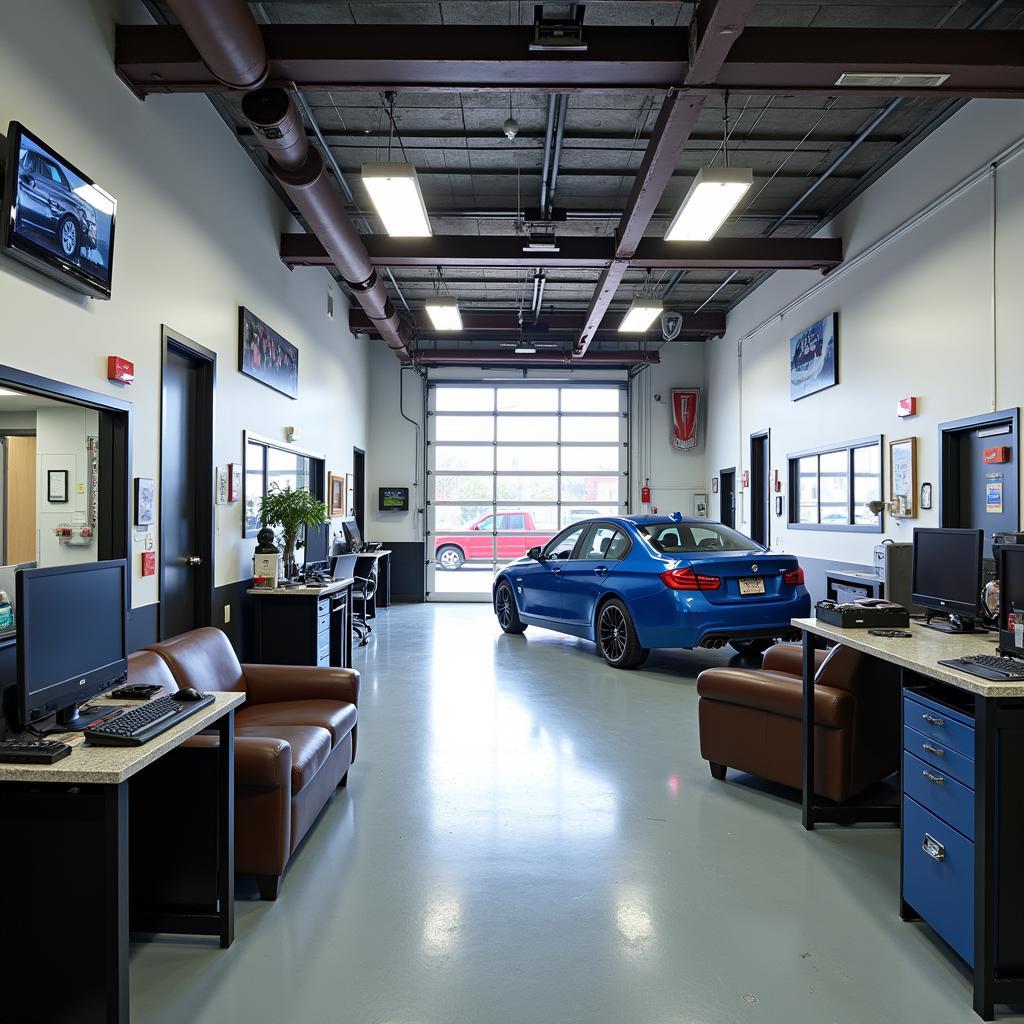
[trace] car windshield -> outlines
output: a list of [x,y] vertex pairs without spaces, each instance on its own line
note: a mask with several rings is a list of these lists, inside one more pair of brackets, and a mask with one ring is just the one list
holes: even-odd
[[746,551],[759,550],[760,546],[749,538],[721,524],[692,524],[669,522],[671,523],[644,524],[637,526],[641,533],[659,553],[672,554],[723,551]]

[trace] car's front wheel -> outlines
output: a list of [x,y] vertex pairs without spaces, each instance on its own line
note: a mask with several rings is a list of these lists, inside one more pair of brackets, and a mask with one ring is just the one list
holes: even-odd
[[497,588],[495,595],[495,612],[501,629],[508,634],[520,634],[524,632],[527,624],[522,623],[519,617],[517,607],[511,587],[507,581],[502,581]]
[[61,221],[58,227],[58,239],[62,251],[67,258],[76,258],[80,249],[80,231],[77,223],[71,216],[65,216]]
[[741,655],[750,655],[750,656],[762,654],[775,644],[775,640],[770,638],[766,639],[762,638],[749,638],[747,639],[734,639],[730,641],[731,646]]
[[464,564],[465,558],[463,551],[458,547],[454,545],[445,545],[438,552],[436,558],[441,567],[446,570],[457,570]]
[[609,665],[616,668],[629,669],[637,667],[645,661],[650,650],[642,647],[629,612],[624,603],[617,598],[613,598],[603,605],[599,613],[596,630],[598,649]]

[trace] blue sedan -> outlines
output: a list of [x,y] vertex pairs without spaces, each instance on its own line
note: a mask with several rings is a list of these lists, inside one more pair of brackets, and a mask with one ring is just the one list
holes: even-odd
[[725,525],[676,513],[670,516],[634,516],[593,519],[574,524],[498,573],[493,584],[493,605],[500,626],[506,633],[521,634],[528,625],[537,625],[593,641],[611,666],[630,669],[643,663],[652,648],[718,648],[728,643],[743,653],[767,649],[777,638],[793,636],[790,619],[810,615],[810,601],[801,567],[793,556],[769,553],[766,548]]

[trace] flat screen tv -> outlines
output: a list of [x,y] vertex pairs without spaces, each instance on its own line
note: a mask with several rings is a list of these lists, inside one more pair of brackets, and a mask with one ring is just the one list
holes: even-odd
[[110,298],[116,207],[116,199],[18,122],[12,121],[8,128],[6,170],[0,228],[0,248],[10,256],[81,292],[97,298]]

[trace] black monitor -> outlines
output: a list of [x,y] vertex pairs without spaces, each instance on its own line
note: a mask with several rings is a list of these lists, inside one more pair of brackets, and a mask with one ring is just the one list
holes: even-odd
[[1024,658],[1024,543],[996,545],[997,567],[999,578],[999,648],[1001,653]]
[[78,715],[77,705],[110,689],[125,677],[127,670],[126,631],[127,603],[127,561],[112,560],[65,566],[25,570],[16,575],[18,623],[17,657],[19,717],[22,727],[56,714],[58,731],[81,730],[108,714]]
[[347,519],[343,521],[343,530],[349,544],[349,548],[352,553],[356,553],[362,550],[363,544],[360,530],[357,521],[353,519]]
[[[970,632],[981,613],[981,596],[984,531],[973,529],[951,529],[919,528],[914,530],[912,568],[912,602],[926,608],[926,625],[946,632]],[[930,623],[932,611],[952,618],[940,623]]]
[[315,527],[306,525],[305,534],[305,565],[327,561],[329,549],[329,524]]

